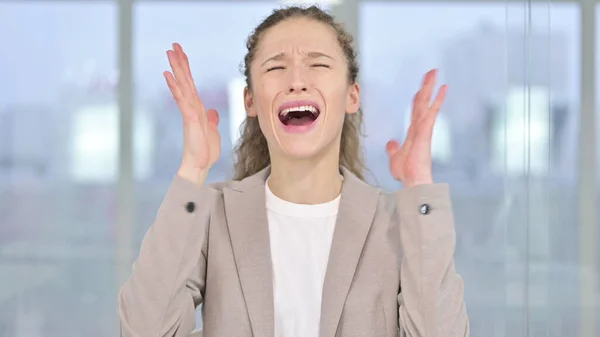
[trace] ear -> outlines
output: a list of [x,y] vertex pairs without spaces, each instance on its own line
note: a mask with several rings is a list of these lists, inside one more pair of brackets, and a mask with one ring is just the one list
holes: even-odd
[[357,113],[360,107],[360,87],[358,83],[355,83],[350,86],[348,95],[346,103],[346,113],[352,114]]
[[254,102],[254,98],[252,93],[250,89],[246,86],[244,89],[244,103],[247,116],[252,117],[256,117],[257,115],[257,111],[256,113]]

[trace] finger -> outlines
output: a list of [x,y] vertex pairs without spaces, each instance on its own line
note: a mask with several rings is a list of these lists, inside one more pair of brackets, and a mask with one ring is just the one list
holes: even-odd
[[182,73],[182,69],[179,58],[178,54],[173,50],[168,50],[167,55],[170,66],[172,70],[172,73],[183,94],[187,94],[184,87],[185,84],[184,79],[184,74]]
[[[179,43],[174,43],[173,46],[174,50],[177,52],[181,59],[183,64],[186,69],[186,70],[190,70],[189,64],[189,60],[186,54],[183,50],[183,49]],[[188,72],[191,74],[191,71]]]
[[208,126],[214,128],[218,128],[218,126],[220,119],[218,112],[214,109],[209,109],[207,112]]
[[[169,62],[173,72],[171,74],[171,82],[169,85],[175,98],[175,93],[177,93],[176,98],[179,104],[181,104],[184,102],[188,105],[198,104],[194,101],[194,95],[197,96],[197,93],[194,93],[187,83],[188,83],[185,78],[185,74],[182,70],[181,61],[180,57],[178,55],[176,50],[168,50],[167,55]],[[173,91],[173,86],[177,87],[177,91]],[[203,106],[200,105],[202,111]],[[180,110],[183,107],[180,105]],[[188,116],[189,119],[193,116]],[[181,113],[184,113],[183,109]],[[204,120],[202,117],[200,120]]]
[[173,44],[173,50],[167,51],[169,62],[173,72],[173,74],[182,93],[185,97],[194,97],[194,87],[189,84],[194,83],[188,77],[188,72],[186,69],[181,52],[180,47],[177,47],[177,44]]
[[191,71],[189,64],[189,60],[186,54],[183,50],[183,49],[179,43],[173,43],[173,49],[177,55],[180,65],[182,69],[182,73],[184,74],[187,84],[194,90],[196,90]]
[[420,90],[414,95],[413,100],[413,108],[411,114],[411,123],[412,123],[418,119],[424,106],[425,106],[425,102],[422,98],[422,90]]
[[167,84],[174,98],[177,102],[179,102],[183,99],[183,95],[179,89],[177,85],[176,79],[174,78],[173,74],[167,71],[163,72],[163,74],[165,78],[167,83]]
[[171,50],[167,52],[169,56],[170,64],[173,71],[175,77],[180,85],[181,86],[187,85],[187,73],[180,48],[176,43],[174,43]]
[[198,116],[190,115],[190,109],[184,108],[187,104],[185,97],[181,91],[172,73],[165,71],[163,74],[167,82],[169,88],[174,98],[178,105],[184,121],[192,122],[198,120]]
[[418,121],[418,135],[419,141],[426,141],[431,142],[435,125],[435,122],[439,113],[442,104],[445,99],[447,90],[447,85],[442,85],[439,90],[435,100],[430,108],[428,109],[427,118],[420,121]]
[[436,69],[432,69],[425,74],[423,80],[422,88],[423,94],[423,99],[428,102],[429,105],[432,96],[437,76],[437,71]]
[[183,49],[179,43],[173,43],[173,49],[177,56],[179,64],[181,68],[181,82],[185,83],[186,87],[186,92],[193,98],[200,108],[202,113],[206,113],[206,110],[202,101],[199,97],[191,71],[189,64],[189,60],[186,54]]
[[[399,143],[395,140],[390,140],[386,145],[386,151],[388,155],[389,159],[389,165],[390,171],[395,179],[400,179],[403,177],[398,176],[398,171],[393,168],[397,167],[402,162],[403,158],[401,153],[402,151]],[[406,146],[406,144],[403,145]]]
[[431,70],[425,74],[421,88],[415,97],[414,104],[414,108],[413,113],[415,114],[415,118],[418,119],[423,118],[426,111],[430,104],[433,91],[435,83],[436,74],[436,70]]
[[438,91],[438,93],[433,103],[430,108],[432,115],[437,116],[445,99],[448,87],[447,85],[442,85]]

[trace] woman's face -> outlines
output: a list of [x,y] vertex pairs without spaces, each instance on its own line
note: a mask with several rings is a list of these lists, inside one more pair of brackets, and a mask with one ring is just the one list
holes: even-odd
[[338,155],[341,132],[346,113],[356,113],[359,108],[359,86],[355,83],[349,83],[347,62],[334,30],[327,25],[314,20],[303,18],[294,18],[282,22],[266,31],[259,42],[250,70],[253,89],[244,92],[246,109],[249,116],[257,116],[261,129],[267,140],[272,155],[296,158],[307,158],[333,151]]

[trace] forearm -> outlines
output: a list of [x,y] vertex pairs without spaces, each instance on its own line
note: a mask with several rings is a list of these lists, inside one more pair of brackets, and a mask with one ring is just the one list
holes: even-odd
[[155,222],[148,231],[142,243],[139,256],[134,264],[133,272],[130,278],[121,289],[119,297],[119,310],[122,336],[183,336],[184,330],[192,330],[195,325],[194,313],[195,307],[202,299],[205,257],[199,252],[204,252],[210,208],[208,190],[192,184],[180,177],[176,177],[159,209]]
[[411,337],[464,337],[469,335],[469,325],[464,298],[464,284],[461,276],[456,272],[454,264],[454,254],[456,237],[448,186],[444,184],[426,184],[412,187],[398,192],[398,210],[400,218],[401,240],[404,255],[401,266],[401,292],[399,299],[400,326],[404,336]]

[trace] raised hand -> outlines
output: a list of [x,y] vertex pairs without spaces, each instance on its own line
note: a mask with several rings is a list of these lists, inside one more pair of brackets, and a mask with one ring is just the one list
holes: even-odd
[[185,178],[199,182],[203,181],[208,171],[220,156],[221,146],[221,139],[218,131],[219,115],[215,109],[206,110],[202,101],[199,96],[191,74],[188,59],[182,48],[178,43],[173,43],[173,49],[167,51],[168,59],[173,72],[165,71],[164,75],[170,90],[177,103],[183,119],[184,144],[182,161],[179,174]]
[[433,183],[431,147],[434,124],[447,91],[447,85],[442,85],[437,94],[432,104],[431,100],[437,76],[437,70],[431,70],[425,74],[422,86],[414,98],[413,107],[411,118],[411,123],[404,142],[401,147],[397,141],[393,140],[387,143],[386,148],[390,161],[389,163],[392,176],[397,180],[403,183],[405,187],[410,187],[422,184],[428,184]]

